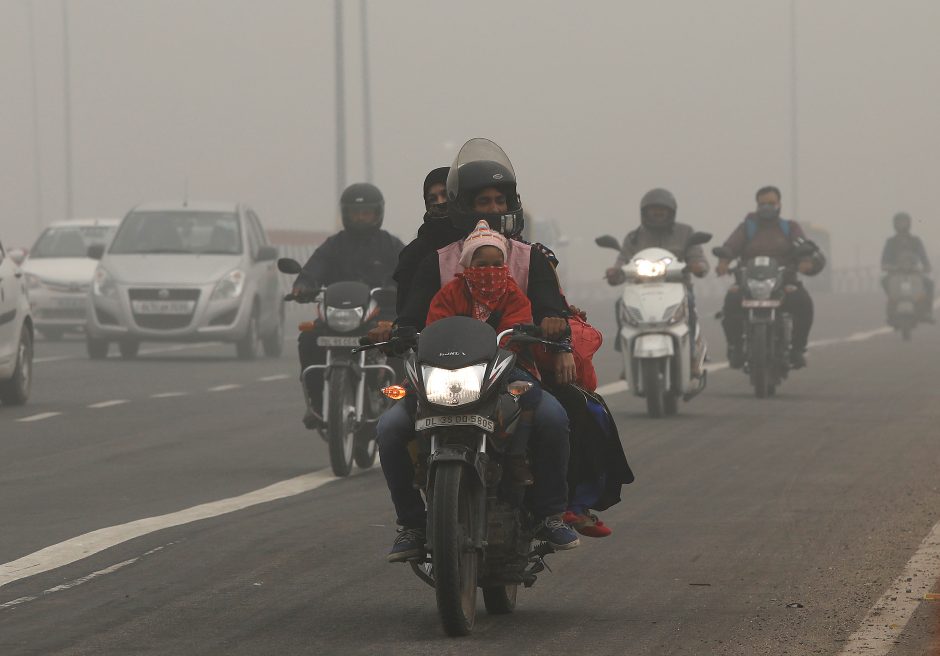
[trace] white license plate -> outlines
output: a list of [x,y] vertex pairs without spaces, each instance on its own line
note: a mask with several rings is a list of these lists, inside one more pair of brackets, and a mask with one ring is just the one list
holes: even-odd
[[134,300],[132,304],[133,311],[137,314],[182,315],[192,314],[195,307],[195,301],[177,301],[169,300],[165,301],[153,300]]
[[360,346],[358,337],[326,336],[319,336],[317,339],[318,346],[329,348],[343,347],[354,348]]
[[476,426],[488,432],[494,432],[495,425],[493,421],[482,416],[476,415],[448,415],[444,416],[439,416],[429,417],[417,420],[415,426],[416,431],[426,430],[438,427],[457,426]]
[[746,299],[742,301],[742,307],[747,308],[775,308],[781,305],[781,300],[764,300]]
[[83,309],[86,304],[86,299],[82,296],[77,298],[62,298],[56,300],[55,307],[62,309]]

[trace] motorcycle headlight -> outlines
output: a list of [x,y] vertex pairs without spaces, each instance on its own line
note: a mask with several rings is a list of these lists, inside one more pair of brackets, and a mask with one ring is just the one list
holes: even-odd
[[338,332],[349,332],[359,327],[365,310],[361,307],[346,309],[326,307],[326,320],[329,327]]
[[656,261],[652,261],[644,259],[637,259],[634,263],[638,277],[647,278],[655,278],[665,275],[667,266],[672,260],[669,258],[664,258]]
[[216,285],[210,298],[211,301],[236,299],[241,295],[244,288],[246,276],[244,272],[238,269],[231,271],[221,278]]
[[769,299],[776,285],[777,280],[771,279],[765,280],[749,279],[748,278],[747,283],[748,290],[752,298],[756,300],[765,300]]
[[111,274],[103,267],[100,266],[95,271],[92,287],[93,294],[97,296],[108,297],[117,297],[117,286]]
[[664,313],[662,320],[671,325],[683,321],[686,317],[687,311],[687,307],[686,303],[681,303],[668,307]]
[[643,316],[641,311],[635,307],[622,304],[620,312],[622,322],[626,323],[626,324],[635,326],[643,322]]
[[427,366],[422,366],[422,372],[427,399],[431,404],[450,406],[458,406],[473,402],[479,399],[487,364],[478,364],[455,370],[450,370]]
[[27,289],[34,290],[38,289],[44,286],[42,279],[38,276],[34,274],[29,273],[25,273],[25,276]]

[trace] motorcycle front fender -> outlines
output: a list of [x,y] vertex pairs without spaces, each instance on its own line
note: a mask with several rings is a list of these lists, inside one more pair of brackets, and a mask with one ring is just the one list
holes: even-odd
[[633,357],[640,359],[668,357],[674,355],[675,351],[673,339],[671,335],[660,333],[652,333],[638,336],[634,341],[633,346]]

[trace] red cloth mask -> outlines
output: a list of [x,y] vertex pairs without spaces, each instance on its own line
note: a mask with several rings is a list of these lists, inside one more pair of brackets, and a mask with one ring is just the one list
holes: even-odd
[[508,292],[509,267],[505,265],[497,267],[467,267],[460,276],[465,280],[473,302],[473,317],[485,322],[497,308]]

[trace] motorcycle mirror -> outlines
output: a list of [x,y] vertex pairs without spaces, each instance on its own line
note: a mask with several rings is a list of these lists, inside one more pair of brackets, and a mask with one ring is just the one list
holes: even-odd
[[277,261],[277,267],[280,272],[287,274],[298,274],[302,271],[302,267],[299,262],[291,258],[279,258]]
[[613,236],[609,235],[603,235],[595,239],[595,244],[602,248],[608,248],[620,251],[620,244]]
[[688,247],[690,247],[707,243],[712,240],[712,234],[704,232],[696,232],[691,235],[688,243]]
[[721,259],[730,260],[734,258],[731,252],[727,249],[723,247],[719,246],[712,249],[712,254]]

